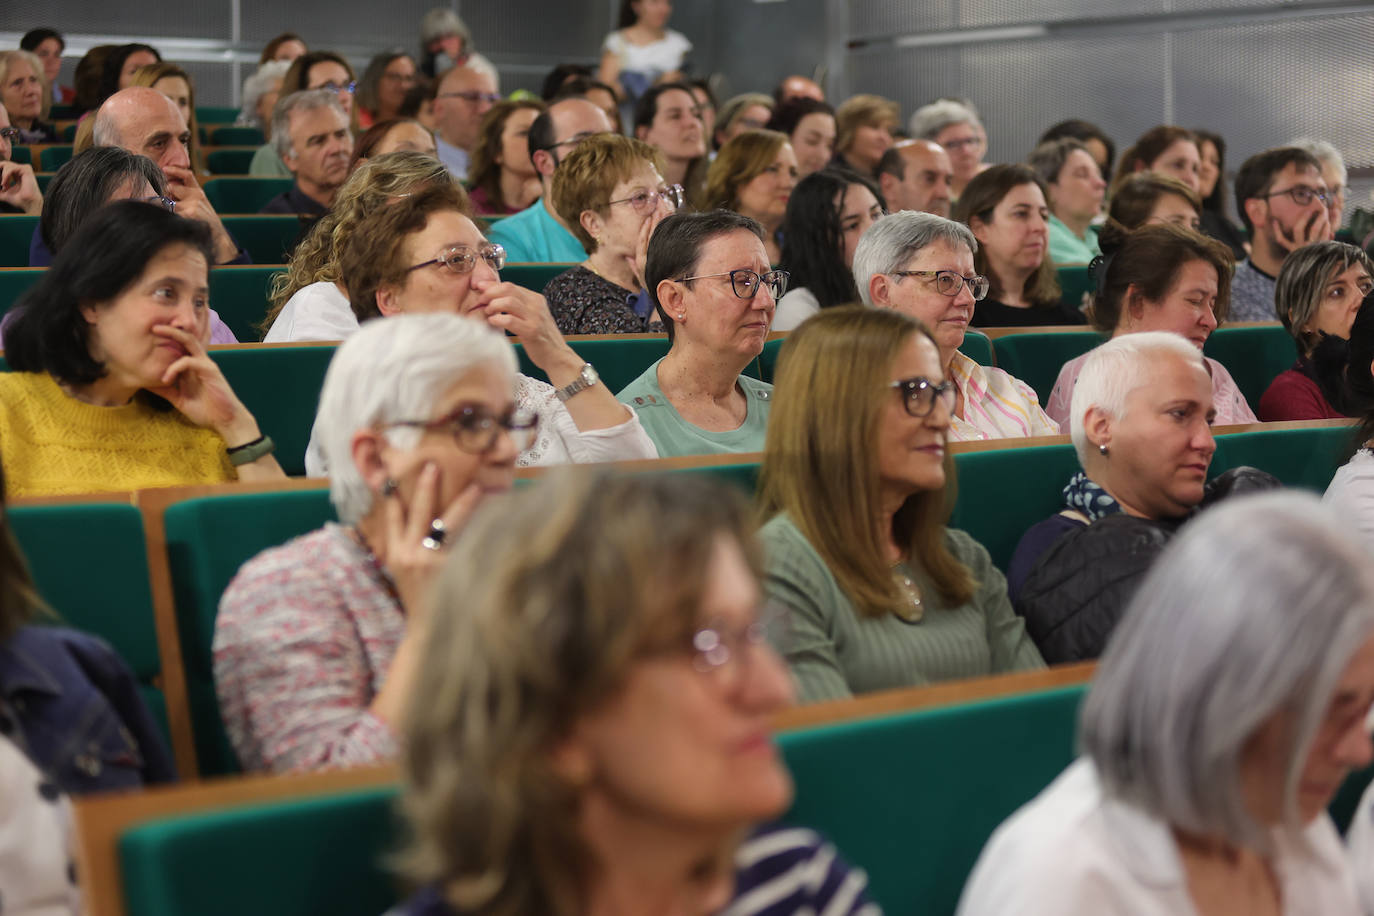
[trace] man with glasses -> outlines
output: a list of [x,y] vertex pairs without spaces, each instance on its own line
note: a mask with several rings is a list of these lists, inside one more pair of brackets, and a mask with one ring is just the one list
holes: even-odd
[[937,345],[946,381],[954,383],[955,397],[948,435],[953,441],[1057,435],[1060,427],[1041,409],[1036,393],[1025,383],[996,368],[982,366],[960,352],[976,302],[988,294],[989,280],[975,274],[974,255],[978,243],[966,225],[929,213],[902,211],[880,218],[862,236],[855,251],[853,270],[856,286],[866,305],[897,310],[924,323]]
[[510,262],[574,263],[582,261],[586,255],[582,244],[554,209],[551,192],[554,175],[560,163],[582,140],[594,135],[611,132],[612,125],[605,112],[586,99],[570,98],[554,103],[531,123],[528,139],[531,163],[540,177],[542,196],[523,211],[496,222],[489,232],[490,240],[505,247]]
[[436,143],[439,158],[460,181],[467,178],[471,155],[480,140],[480,128],[483,117],[500,98],[495,81],[485,72],[463,65],[451,69],[439,77],[433,109],[436,128]]
[[1251,238],[1250,258],[1237,265],[1231,286],[1230,315],[1231,321],[1273,321],[1277,319],[1274,297],[1278,273],[1285,257],[1292,251],[1310,243],[1331,240],[1334,232],[1327,206],[1329,189],[1322,175],[1321,163],[1307,151],[1294,147],[1283,147],[1264,151],[1246,160],[1236,174],[1235,189],[1241,219]]
[[6,109],[0,104],[0,213],[38,215],[42,211],[43,198],[31,165],[11,161],[13,145],[19,141],[19,130],[11,126]]

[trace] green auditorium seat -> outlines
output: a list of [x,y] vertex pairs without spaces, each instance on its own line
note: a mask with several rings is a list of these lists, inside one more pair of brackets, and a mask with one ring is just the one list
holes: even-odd
[[980,365],[990,367],[995,365],[994,352],[992,342],[986,335],[974,330],[967,330],[963,342],[959,347],[959,351]]
[[276,458],[288,475],[301,477],[305,472],[304,457],[314,419],[325,372],[335,349],[330,346],[291,346],[287,347],[233,347],[211,350],[211,356],[219,365],[235,393],[254,416],[263,432],[272,437],[276,445]]
[[205,106],[196,106],[196,118],[198,123],[224,125],[232,124],[237,118],[240,112],[239,108],[231,107]]
[[43,172],[34,174],[41,193],[47,194],[48,187],[55,176],[55,173]]
[[[266,316],[268,294],[273,277],[283,269],[276,267],[240,266],[215,267],[210,273],[210,304],[232,331],[240,343],[258,342],[262,335],[257,326]],[[4,276],[0,272],[0,283]]]
[[1267,430],[1228,434],[1217,437],[1217,446],[1209,476],[1215,476],[1231,468],[1243,465],[1255,467],[1273,474],[1287,486],[1303,488],[1320,494],[1324,492],[1337,468],[1343,463],[1356,431],[1350,425],[1307,429]]
[[20,297],[42,276],[44,268],[9,268],[0,270],[0,317],[17,303]]
[[1093,330],[1052,332],[1030,332],[997,337],[992,341],[996,365],[1014,377],[1029,384],[1036,393],[1042,406],[1046,404],[1063,365],[1101,343],[1104,339]]
[[72,158],[73,152],[73,147],[69,145],[54,145],[42,149],[40,153],[40,170],[47,172],[56,172]]
[[75,108],[75,106],[68,104],[58,104],[50,107],[48,118],[53,121],[59,121],[72,119],[80,117],[82,113]]
[[994,563],[1005,572],[1020,536],[1032,525],[1063,509],[1062,488],[1080,468],[1071,444],[1061,444],[958,453],[954,456],[958,488],[958,500],[949,522],[950,527],[966,531],[988,550]]
[[211,173],[217,175],[248,175],[252,159],[256,151],[256,147],[244,148],[222,148],[209,151],[206,157],[208,167]]
[[1087,265],[1068,265],[1057,268],[1056,272],[1061,289],[1061,301],[1067,306],[1081,311],[1085,303],[1084,296],[1095,292],[1095,284]]
[[32,152],[28,146],[14,145],[11,149],[10,160],[17,163],[24,164],[34,164]]
[[165,698],[156,683],[163,672],[155,625],[142,518],[138,509],[130,504],[106,503],[13,506],[5,512],[43,599],[58,613],[60,623],[100,636],[115,649],[135,674],[142,694],[170,743]]
[[1077,710],[1087,688],[1076,686],[822,726],[781,735],[780,743],[796,783],[796,801],[786,820],[819,830],[835,843],[849,861],[867,869],[872,896],[889,913],[953,913],[963,885],[986,841],[1001,822],[1046,787],[1073,760]]
[[508,263],[500,273],[501,279],[542,294],[547,283],[555,277],[576,265],[572,263]]
[[216,615],[222,593],[243,563],[262,551],[284,543],[335,518],[326,488],[243,494],[226,494],[183,501],[168,507],[164,516],[167,550],[199,771],[204,776],[237,772],[238,764],[222,726],[214,684],[212,647]]
[[39,217],[23,214],[0,215],[0,267],[27,267],[29,263],[29,247],[34,232],[38,225]]
[[[222,221],[226,229],[241,246],[247,250],[254,263],[258,265],[284,264],[288,260],[286,252],[292,249],[302,234],[304,227],[300,219],[293,215],[239,215],[241,216],[223,216]],[[238,179],[215,179],[217,181]]]
[[62,128],[59,133],[62,140],[66,143],[73,143],[79,126],[79,124],[73,123]]
[[263,131],[256,127],[221,126],[210,129],[210,143],[219,146],[246,146],[261,147],[266,141]]
[[[569,343],[579,355],[596,368],[603,382],[611,392],[617,393],[641,374],[647,367],[667,353],[668,342],[666,337],[649,337],[627,336],[623,338],[612,338],[593,340],[573,340]],[[522,344],[516,342],[515,348],[522,373],[534,378],[547,381],[543,370],[534,365],[525,352]]]
[[229,176],[209,179],[203,185],[208,200],[219,214],[256,214],[274,197],[289,190],[293,182],[292,178],[274,178]]
[[1271,325],[1222,328],[1214,332],[1204,346],[1204,354],[1220,362],[1228,370],[1252,409],[1256,409],[1264,392],[1275,377],[1292,366],[1296,359],[1296,345],[1291,335],[1277,322]]

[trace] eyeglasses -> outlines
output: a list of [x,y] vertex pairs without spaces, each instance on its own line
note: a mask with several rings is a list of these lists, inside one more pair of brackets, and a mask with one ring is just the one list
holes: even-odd
[[439,263],[456,274],[468,274],[474,270],[478,258],[482,259],[494,270],[499,272],[506,264],[506,251],[502,245],[484,242],[476,249],[463,245],[455,245],[448,248],[433,259],[421,263],[408,268],[407,273]]
[[902,393],[904,410],[913,418],[923,418],[931,414],[937,400],[941,401],[947,410],[952,410],[955,399],[955,385],[947,380],[936,385],[923,376],[891,382],[888,387],[898,389]]
[[767,285],[774,301],[780,299],[786,291],[790,273],[783,270],[772,270],[762,274],[750,269],[738,269],[730,271],[709,275],[700,275],[681,278],[680,282],[686,283],[694,280],[724,277],[729,277],[734,295],[742,299],[753,299],[762,285]]
[[437,98],[460,98],[471,104],[482,102],[493,104],[500,101],[502,97],[496,93],[486,93],[473,90],[465,90],[438,94]]
[[349,94],[354,94],[356,86],[356,81],[351,81],[346,84],[341,84],[334,82],[328,82],[312,88],[315,89],[325,89],[333,91],[337,93],[342,92],[346,92]]
[[674,210],[680,209],[685,201],[685,192],[682,186],[678,184],[674,184],[651,191],[642,191],[627,198],[607,201],[607,206],[622,203],[629,203],[636,212],[643,213],[650,212],[656,208],[660,199],[666,200]]
[[1315,189],[1305,185],[1297,185],[1286,189],[1270,192],[1261,196],[1266,199],[1287,194],[1298,206],[1307,206],[1314,200],[1319,200],[1325,205],[1331,200],[1328,192]]
[[408,74],[383,72],[382,78],[390,82],[408,85],[413,85],[417,80],[417,76],[412,73]]
[[18,144],[21,138],[21,132],[19,128],[11,127],[0,128],[0,138],[4,139],[12,144]]
[[175,200],[159,195],[154,195],[139,199],[143,202],[159,206],[169,211],[174,211],[176,204]]
[[976,301],[982,300],[988,293],[991,281],[982,276],[964,277],[953,271],[947,270],[904,270],[892,272],[891,276],[902,277],[916,277],[933,281],[937,292],[950,297],[956,296],[963,287],[967,286]]
[[744,675],[751,649],[770,645],[782,646],[787,630],[787,612],[782,606],[769,604],[760,610],[757,618],[745,627],[729,627],[722,621],[714,621],[693,633],[690,648],[693,666],[698,672],[718,678],[728,678],[730,687],[738,684]]
[[971,149],[982,145],[984,142],[983,138],[977,136],[968,138],[952,140],[941,144],[946,151],[953,152],[965,147],[967,147]]
[[474,454],[483,455],[493,447],[499,434],[504,431],[510,436],[518,452],[523,452],[532,444],[539,420],[538,412],[514,407],[499,416],[479,407],[466,406],[445,417],[435,420],[406,420],[389,423],[386,427],[411,427],[451,435],[462,450]]

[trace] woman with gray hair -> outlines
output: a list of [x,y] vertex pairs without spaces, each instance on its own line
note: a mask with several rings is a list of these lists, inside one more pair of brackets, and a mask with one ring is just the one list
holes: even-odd
[[256,127],[263,131],[265,139],[271,140],[271,116],[285,75],[291,64],[290,60],[271,60],[259,66],[258,70],[245,80],[242,93],[243,101],[241,110],[235,122],[237,126]]
[[958,909],[959,916],[1002,914],[1299,914],[1353,916],[1361,912],[1338,834],[1325,809],[1349,772],[1368,765],[1374,756],[1364,721],[1374,695],[1374,572],[1347,530],[1308,495],[1271,494],[1226,505],[1189,526],[1146,578],[1099,667],[1079,720],[1080,759],[994,833],[971,876]]
[[215,678],[226,729],[244,770],[301,770],[366,764],[391,758],[396,753],[395,732],[410,695],[427,611],[426,590],[443,561],[446,536],[459,529],[483,497],[512,487],[516,457],[528,442],[539,418],[515,405],[516,358],[501,334],[481,322],[449,314],[428,314],[368,323],[340,347],[326,374],[314,436],[331,469],[330,498],[340,520],[254,557],[239,571],[221,600],[214,636]]
[[1302,149],[1315,157],[1321,165],[1322,177],[1327,186],[1327,209],[1332,231],[1339,231],[1342,226],[1345,194],[1348,184],[1348,172],[1341,152],[1331,143],[1325,140],[1306,138],[1300,138],[1285,145]]
[[987,138],[986,131],[975,109],[970,105],[955,99],[940,99],[918,109],[909,119],[909,129],[912,137],[930,140],[941,145],[949,155],[953,174],[951,193],[956,201],[968,182],[988,166],[983,160],[987,150]]

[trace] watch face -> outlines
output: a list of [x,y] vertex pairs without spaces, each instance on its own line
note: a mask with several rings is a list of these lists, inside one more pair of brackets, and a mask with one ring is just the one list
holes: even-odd
[[588,386],[596,384],[599,380],[599,375],[594,367],[589,362],[583,366],[580,376],[581,381]]

